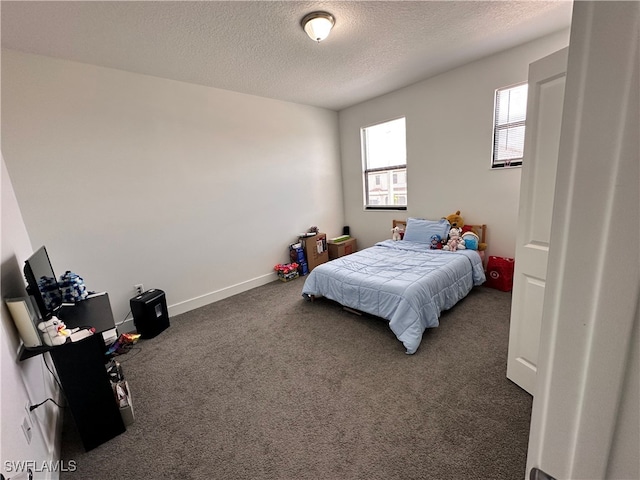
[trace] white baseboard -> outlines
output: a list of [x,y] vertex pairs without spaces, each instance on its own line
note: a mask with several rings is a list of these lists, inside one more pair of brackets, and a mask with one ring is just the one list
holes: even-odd
[[201,296],[172,305],[168,307],[170,317],[181,314],[218,301],[249,290],[272,282],[278,279],[276,273],[271,273],[248,280]]

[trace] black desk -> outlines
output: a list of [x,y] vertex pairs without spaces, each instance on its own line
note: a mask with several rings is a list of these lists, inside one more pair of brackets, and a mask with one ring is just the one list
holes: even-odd
[[[64,306],[59,309],[57,313],[58,318],[64,322],[68,329],[76,328],[91,327],[96,328],[96,335],[115,328],[115,323],[108,295],[109,294],[105,293],[84,300],[71,306]],[[43,344],[43,346],[37,347],[21,347],[19,359],[24,360],[59,347],[48,346]]]
[[72,306],[64,306],[59,310],[57,315],[66,325],[68,329],[79,327],[92,327],[96,329],[96,333],[101,333],[115,328],[114,319],[108,295],[107,293],[103,293],[84,300],[77,303]]
[[59,313],[59,317],[69,328],[93,326],[96,330],[95,334],[76,342],[68,342],[59,346],[49,347],[24,348],[19,359],[28,358],[48,351],[52,357],[64,394],[86,451],[90,450],[124,432],[126,429],[119,411],[105,366],[106,360],[106,348],[101,332],[114,328],[114,321],[108,296],[105,294],[81,301],[72,307],[64,307]]

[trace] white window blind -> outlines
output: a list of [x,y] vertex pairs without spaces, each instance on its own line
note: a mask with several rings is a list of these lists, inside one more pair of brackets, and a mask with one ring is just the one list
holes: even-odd
[[499,168],[522,165],[524,146],[528,86],[527,83],[496,90],[495,98],[493,144],[492,168]]

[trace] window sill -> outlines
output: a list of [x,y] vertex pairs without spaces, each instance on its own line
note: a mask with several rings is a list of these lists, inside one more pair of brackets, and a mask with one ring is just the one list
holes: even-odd
[[490,167],[490,170],[495,171],[505,170],[517,168],[522,168],[522,164],[516,164],[518,165],[499,166],[494,166]]
[[404,206],[365,206],[364,209],[366,211],[406,211],[408,207]]

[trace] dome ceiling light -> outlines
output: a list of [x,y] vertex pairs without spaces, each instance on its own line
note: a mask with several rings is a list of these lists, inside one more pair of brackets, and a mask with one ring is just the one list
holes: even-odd
[[327,12],[318,11],[307,14],[302,20],[301,25],[310,38],[318,43],[326,38],[329,34],[335,23],[335,18]]

